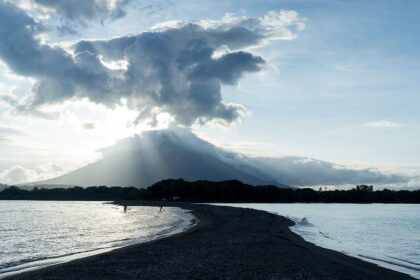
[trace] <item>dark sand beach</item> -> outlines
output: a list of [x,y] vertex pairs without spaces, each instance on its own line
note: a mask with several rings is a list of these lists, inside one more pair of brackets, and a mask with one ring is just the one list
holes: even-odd
[[[321,248],[307,242],[289,230],[293,222],[283,217],[269,213],[255,210],[199,204],[175,203],[166,203],[163,207],[175,206],[193,210],[194,215],[198,218],[199,223],[186,232],[155,241],[126,247],[109,252],[17,275],[6,279],[178,279],[338,279],[414,279],[406,275],[330,250]],[[136,204],[130,201],[129,205],[141,205],[158,206],[161,204],[140,202]]]

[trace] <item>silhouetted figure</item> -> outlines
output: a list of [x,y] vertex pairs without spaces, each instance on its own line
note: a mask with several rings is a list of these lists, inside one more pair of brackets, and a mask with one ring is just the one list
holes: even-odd
[[124,213],[128,212],[127,211],[127,205],[124,205]]
[[160,207],[160,210],[158,211],[162,212],[163,206],[162,204]]

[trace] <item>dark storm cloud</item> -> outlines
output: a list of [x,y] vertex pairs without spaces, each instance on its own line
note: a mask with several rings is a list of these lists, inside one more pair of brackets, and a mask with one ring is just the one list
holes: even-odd
[[[35,78],[37,81],[32,90],[34,95],[28,96],[25,102],[16,106],[19,111],[25,112],[34,109],[39,105],[51,102],[55,103],[64,101],[74,96],[77,87],[84,87],[88,89],[95,86],[98,89],[102,89],[98,79],[107,79],[107,74],[102,69],[98,58],[87,53],[82,53],[73,57],[66,51],[58,47],[52,47],[41,43],[35,38],[43,30],[42,26],[37,23],[24,12],[11,4],[0,2],[0,57],[8,65],[11,70],[20,75]],[[2,100],[7,101],[11,104],[14,102],[11,98],[7,98],[3,95]]]
[[244,50],[272,40],[293,39],[293,30],[302,28],[302,23],[295,12],[285,12],[271,13],[261,18],[229,17],[219,21],[204,21],[192,23],[175,22],[162,24],[151,31],[132,36],[126,36],[110,40],[77,42],[69,50],[40,43],[37,37],[42,31],[42,27],[22,11],[10,4],[0,3],[0,56],[14,72],[20,75],[33,77],[37,81],[30,93],[17,107],[23,112],[34,111],[40,113],[43,106],[51,104],[58,104],[71,99],[87,99],[92,102],[110,107],[123,104],[139,112],[136,122],[147,121],[155,125],[157,117],[162,112],[168,113],[174,118],[176,123],[189,126],[195,123],[202,123],[215,120],[227,124],[237,120],[246,110],[240,105],[223,102],[221,89],[224,84],[235,85],[245,73],[259,72],[265,63],[263,58]]
[[225,55],[218,59],[209,60],[207,63],[202,63],[193,68],[191,72],[187,76],[191,79],[190,80],[207,82],[214,79],[218,79],[227,84],[235,85],[240,78],[243,72],[256,72],[260,70],[260,66],[264,64],[264,60],[260,57],[254,56],[252,54],[244,52],[236,52]]

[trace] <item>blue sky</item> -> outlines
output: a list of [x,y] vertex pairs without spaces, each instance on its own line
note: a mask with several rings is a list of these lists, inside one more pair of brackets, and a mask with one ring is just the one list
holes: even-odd
[[[220,146],[253,155],[277,156],[294,155],[315,158],[352,166],[372,167],[413,174],[419,169],[420,147],[420,113],[418,109],[420,82],[420,52],[418,19],[420,15],[420,3],[416,1],[343,1],[324,0],[300,1],[186,1],[156,0],[146,4],[134,0],[123,8],[127,14],[115,20],[89,21],[75,34],[60,36],[54,32],[46,32],[48,44],[70,44],[81,39],[106,39],[145,32],[158,23],[171,20],[219,20],[227,14],[258,18],[270,11],[295,10],[305,22],[305,30],[296,30],[294,39],[273,41],[261,47],[252,47],[250,52],[263,58],[267,62],[261,72],[245,74],[236,85],[222,85],[223,101],[244,105],[250,113],[228,128],[210,124],[193,127],[197,134]],[[20,166],[43,176],[50,176],[52,171],[59,173],[82,165],[95,159],[95,150],[145,128],[141,126],[126,125],[135,118],[136,113],[122,107],[112,110],[83,101],[73,102],[69,100],[54,107],[65,115],[59,120],[46,120],[12,114],[7,106],[0,107],[0,128],[14,129],[17,133],[8,133],[8,140],[0,145],[0,173],[14,166]],[[23,99],[35,79],[17,74],[4,65],[0,74],[0,90]],[[45,19],[33,12],[32,16],[52,26],[59,22],[55,16]],[[94,129],[82,129],[85,122],[94,123]]]
[[[416,23],[420,12],[415,1],[396,2],[386,1],[274,1],[281,7],[298,11],[307,21],[305,30],[299,33],[296,40],[275,43],[260,51],[270,58],[269,62],[279,70],[270,72],[261,80],[254,76],[241,82],[239,92],[235,97],[254,113],[252,117],[245,119],[234,135],[240,139],[246,130],[247,138],[259,142],[286,145],[285,149],[278,152],[289,153],[288,148],[298,154],[342,162],[363,163],[379,165],[417,165],[420,149],[418,142],[419,136],[418,90],[419,56],[420,50],[418,46],[419,30]],[[252,6],[243,9],[253,11]],[[259,12],[260,6],[253,12]],[[241,91],[248,93],[241,95]]]

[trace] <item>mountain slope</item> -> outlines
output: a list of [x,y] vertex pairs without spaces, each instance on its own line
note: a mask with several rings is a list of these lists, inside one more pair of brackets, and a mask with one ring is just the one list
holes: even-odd
[[203,179],[217,181],[235,179],[251,184],[272,184],[283,185],[253,166],[248,164],[237,154],[226,152],[198,138],[190,132],[182,130],[148,131],[142,135],[119,141],[116,145],[102,150],[103,159],[91,164],[56,178],[41,182],[38,184],[54,184],[91,186],[90,185],[110,185],[145,187],[163,179],[176,178],[182,178],[188,180],[199,180]]
[[5,184],[1,184],[0,182],[0,191],[1,191],[9,187],[9,186]]

